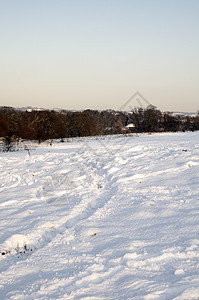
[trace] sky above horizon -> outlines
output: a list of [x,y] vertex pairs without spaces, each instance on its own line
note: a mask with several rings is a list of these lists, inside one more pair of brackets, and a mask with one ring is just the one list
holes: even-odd
[[[164,111],[177,111],[196,112],[199,108],[199,0],[193,0],[98,0],[0,0],[0,39],[1,43],[0,52],[0,105],[19,107],[27,106],[49,108],[78,109],[114,109],[119,110],[137,90],[152,104]],[[130,106],[138,106],[135,97]]]

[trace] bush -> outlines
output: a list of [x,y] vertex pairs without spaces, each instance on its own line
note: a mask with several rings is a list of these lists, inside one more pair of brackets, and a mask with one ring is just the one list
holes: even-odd
[[5,136],[3,139],[3,151],[5,152],[12,151],[16,151],[17,145],[17,141],[15,137],[13,136],[7,135],[9,136]]

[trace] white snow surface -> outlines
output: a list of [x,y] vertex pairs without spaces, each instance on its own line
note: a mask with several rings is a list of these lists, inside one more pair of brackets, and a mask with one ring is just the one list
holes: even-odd
[[0,299],[89,299],[93,300],[98,299],[176,299],[199,299],[199,132],[189,133],[168,133],[123,137],[119,136],[113,137],[75,139],[67,143],[42,144],[34,148],[29,155],[27,151],[0,153]]

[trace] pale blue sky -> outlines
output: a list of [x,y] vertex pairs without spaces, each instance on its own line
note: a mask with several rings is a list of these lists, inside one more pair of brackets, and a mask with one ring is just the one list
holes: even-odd
[[141,92],[150,102],[162,110],[189,111],[199,111],[199,0],[71,0],[0,0],[0,105],[5,105],[18,107],[25,106],[34,106],[48,108],[58,107],[68,109],[105,109],[109,108],[119,109],[129,97],[137,91]]

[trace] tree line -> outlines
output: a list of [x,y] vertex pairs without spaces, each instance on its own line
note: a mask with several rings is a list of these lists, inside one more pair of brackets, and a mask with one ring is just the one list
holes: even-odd
[[146,108],[136,108],[130,112],[125,112],[110,110],[99,111],[97,110],[71,111],[39,110],[23,111],[15,109],[11,107],[0,107],[0,137],[7,139],[18,138],[28,140],[34,140],[43,141],[49,139],[61,139],[73,137],[92,136],[99,135],[118,134],[134,132],[138,133],[145,132],[161,132],[192,131],[199,130],[199,114],[194,116],[184,115],[177,115],[170,113],[161,111],[150,105]]

